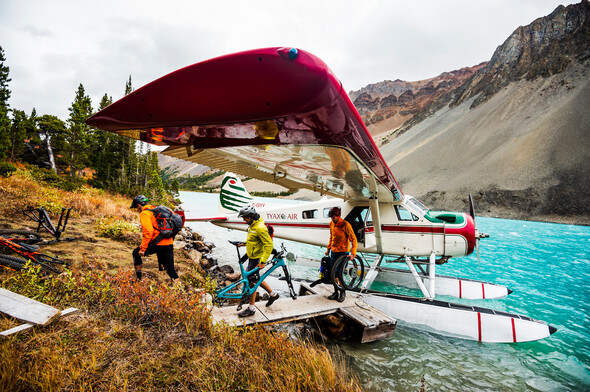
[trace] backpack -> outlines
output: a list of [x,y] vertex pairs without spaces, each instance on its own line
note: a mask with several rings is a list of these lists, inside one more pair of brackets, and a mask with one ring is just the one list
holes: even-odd
[[332,284],[331,270],[330,266],[331,262],[330,256],[326,256],[321,259],[320,268],[319,279],[311,283],[310,286],[313,287],[321,283],[328,284]]
[[268,231],[271,238],[272,240],[273,238],[274,230],[273,226],[269,225],[271,224],[265,223],[266,226]]
[[169,238],[174,238],[183,227],[183,220],[181,216],[166,206],[160,206],[149,210],[153,213],[157,223],[157,229],[160,233],[150,243],[154,245],[159,243],[162,239]]

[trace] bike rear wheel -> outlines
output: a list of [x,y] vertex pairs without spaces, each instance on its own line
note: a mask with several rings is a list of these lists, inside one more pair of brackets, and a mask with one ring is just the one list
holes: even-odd
[[[350,261],[347,254],[339,258],[334,264],[332,271],[332,281],[340,288],[348,290],[354,290],[359,287],[364,277],[364,262],[357,256]],[[340,281],[338,285],[336,278]]]
[[14,271],[18,271],[22,270],[28,261],[27,259],[22,258],[14,256],[5,255],[1,254],[3,255],[0,255],[0,266],[1,266],[5,267]]
[[0,229],[0,236],[11,240],[12,241],[24,243],[29,244],[34,244],[43,241],[43,238],[38,233],[27,230],[20,230],[4,229]]

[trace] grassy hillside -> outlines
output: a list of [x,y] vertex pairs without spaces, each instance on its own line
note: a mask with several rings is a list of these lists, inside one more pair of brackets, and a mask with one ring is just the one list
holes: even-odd
[[[207,307],[202,304],[202,293],[213,289],[213,285],[203,274],[200,266],[191,262],[181,250],[174,250],[182,286],[172,288],[164,272],[159,272],[153,259],[144,264],[146,278],[137,283],[132,270],[131,251],[139,242],[136,213],[129,210],[129,200],[89,188],[73,192],[63,191],[37,182],[27,170],[21,169],[8,178],[0,178],[0,228],[33,228],[34,224],[22,215],[21,210],[28,205],[43,206],[51,212],[53,220],[62,207],[73,207],[73,213],[64,236],[77,237],[75,241],[43,246],[43,252],[56,254],[71,263],[71,269],[59,275],[44,275],[32,267],[19,273],[0,267],[0,286],[58,308],[77,307],[82,312],[43,327],[0,341],[0,391],[61,390],[114,390],[118,391],[177,390],[228,391],[251,390],[296,391],[361,391],[360,382],[345,367],[341,358],[335,358],[324,348],[310,342],[293,341],[285,334],[268,331],[261,327],[240,329],[211,325]],[[17,326],[20,322],[0,315],[0,331]]]

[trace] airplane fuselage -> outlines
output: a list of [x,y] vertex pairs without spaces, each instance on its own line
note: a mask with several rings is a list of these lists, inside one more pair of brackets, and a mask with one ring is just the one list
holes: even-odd
[[[358,244],[357,252],[362,252],[415,257],[424,257],[433,254],[438,257],[460,257],[472,253],[475,242],[475,227],[473,219],[470,215],[462,213],[445,213],[443,218],[455,221],[449,222],[430,215],[418,216],[410,212],[400,203],[378,203],[381,226],[382,251],[378,253],[375,229],[369,204],[361,201],[344,201],[340,199],[325,199],[317,202],[303,203],[257,210],[265,222],[273,226],[275,237],[321,246],[327,246],[329,239],[329,222],[328,211],[335,206],[342,208],[342,217],[350,222],[357,236]],[[222,221],[212,221],[216,225],[238,230],[248,230],[244,221],[235,214]]]

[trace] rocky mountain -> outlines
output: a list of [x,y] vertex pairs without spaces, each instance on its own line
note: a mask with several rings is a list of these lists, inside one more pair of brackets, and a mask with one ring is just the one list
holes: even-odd
[[165,155],[158,153],[158,161],[160,169],[164,170],[168,173],[173,177],[179,177],[185,175],[198,176],[208,171],[209,167],[185,161]]
[[494,53],[491,60],[472,75],[460,87],[441,96],[412,117],[400,130],[389,132],[390,141],[380,149],[404,191],[418,197],[433,208],[466,210],[467,193],[474,194],[479,211],[486,215],[524,219],[590,224],[590,101],[590,2],[584,0],[577,4],[557,7],[552,13],[516,30]]
[[435,77],[426,80],[410,82],[400,80],[390,81],[389,80],[369,85],[359,90],[349,92],[350,97],[373,136],[377,137],[385,131],[398,128],[418,113],[442,96],[456,89],[488,63],[483,63],[472,67],[466,67],[459,70],[443,73]]
[[573,64],[585,62],[590,56],[590,6],[587,0],[578,4],[565,7],[561,4],[549,15],[537,19],[527,26],[517,28],[505,42],[497,48],[488,64],[479,71],[455,93],[452,105],[456,105],[478,94],[472,105],[476,106],[495,94],[510,83],[523,79],[531,81],[539,77],[545,78],[563,71]]

